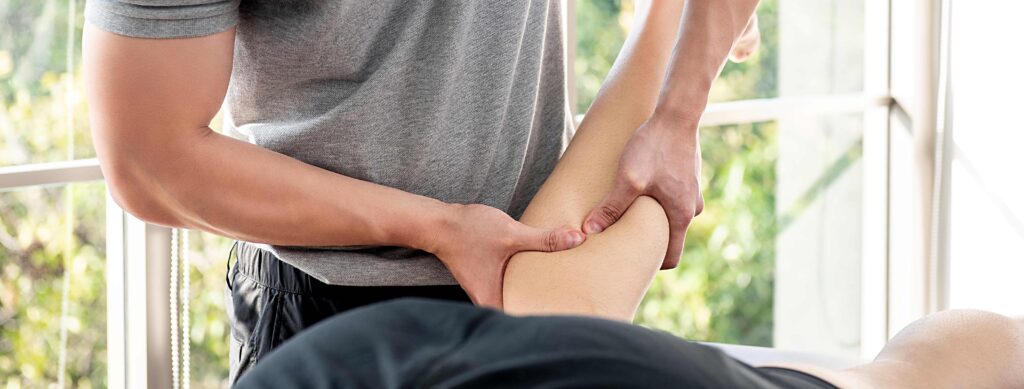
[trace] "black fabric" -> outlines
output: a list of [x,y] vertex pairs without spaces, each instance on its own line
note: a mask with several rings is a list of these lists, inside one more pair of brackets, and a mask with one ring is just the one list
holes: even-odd
[[761,373],[772,377],[773,380],[786,388],[835,388],[835,386],[815,376],[802,372],[785,368],[777,367],[759,367],[758,369]]
[[236,387],[246,388],[684,388],[828,388],[832,386],[814,377],[793,371],[754,368],[732,358],[715,348],[685,341],[669,334],[633,325],[588,317],[553,316],[513,317],[500,312],[470,305],[420,299],[403,299],[357,309],[331,318],[286,343],[243,377]]
[[433,286],[361,287],[329,285],[321,282],[292,266],[283,262],[267,251],[243,245],[235,251],[237,259],[234,267],[229,267],[227,278],[227,309],[231,324],[231,341],[230,382],[234,382],[272,350],[301,331],[333,315],[374,303],[404,297],[417,297],[470,303],[470,299],[460,287],[455,285]]

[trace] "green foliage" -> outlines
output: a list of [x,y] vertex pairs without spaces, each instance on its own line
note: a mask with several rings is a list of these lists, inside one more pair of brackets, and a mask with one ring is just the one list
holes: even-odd
[[773,122],[702,128],[702,146],[704,162],[702,185],[706,203],[705,211],[690,226],[680,266],[674,270],[660,272],[638,311],[637,323],[669,331],[688,339],[767,346],[771,345],[775,241],[775,163],[777,156],[774,144],[776,126]]
[[[60,356],[62,352],[60,332],[64,279],[67,275],[67,332],[65,381],[70,387],[106,386],[106,350],[105,207],[104,186],[100,182],[51,188],[32,188],[0,193],[0,383],[8,387],[40,387],[45,383],[58,381]],[[93,155],[87,132],[84,101],[76,92],[82,86],[74,81],[67,65],[67,47],[77,50],[82,18],[76,16],[70,42],[68,38],[69,1],[25,1],[11,0],[0,6],[0,88],[0,165],[67,160],[69,153],[84,158]],[[80,17],[83,6],[80,1],[74,10]]]
[[56,382],[61,349],[59,333],[64,272],[68,272],[67,357],[66,380],[73,387],[106,386],[106,325],[104,197],[104,186],[100,183],[68,185],[62,188],[33,188],[0,194],[0,273],[0,382],[17,387],[19,383],[38,387],[45,382]]
[[[0,101],[0,132],[3,136],[0,146],[0,166],[8,165],[66,160],[70,150],[76,158],[89,158],[95,155],[89,138],[84,97],[80,93],[82,86],[78,73],[69,72],[67,57],[69,43],[73,49],[73,59],[80,59],[80,41],[84,1],[77,1],[74,30],[69,39],[68,28],[69,0],[26,1],[8,0],[0,9]],[[69,89],[69,80],[73,74],[76,82]]]
[[[705,211],[690,227],[680,266],[676,270],[660,272],[641,305],[636,320],[638,324],[669,331],[688,339],[759,345],[771,345],[774,268],[774,239],[776,231],[775,200],[776,123],[754,123],[750,124],[702,128],[701,142],[704,159],[702,185],[706,203]],[[632,8],[630,1],[582,0],[576,2],[578,38],[574,65],[577,77],[577,109],[582,113],[590,105],[627,35]],[[745,63],[728,63],[710,93],[712,102],[777,96],[777,1],[763,0],[758,11],[762,41],[761,49]]]
[[593,1],[585,0],[576,2],[576,59],[572,65],[575,71],[577,102],[576,112],[583,113],[589,108],[624,42],[632,13],[632,5],[630,1],[610,0]]

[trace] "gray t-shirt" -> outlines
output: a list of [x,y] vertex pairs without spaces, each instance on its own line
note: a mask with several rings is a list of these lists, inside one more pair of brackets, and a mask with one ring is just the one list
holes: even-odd
[[[88,0],[85,18],[97,27],[121,35],[150,38],[194,37],[213,34],[237,25],[234,65],[226,101],[225,130],[252,143],[337,173],[453,203],[479,203],[496,207],[517,218],[553,168],[572,132],[565,96],[563,45],[559,0],[489,1],[410,1],[246,0],[240,1],[180,0]],[[454,279],[435,257],[422,251],[387,247],[307,248],[260,245],[325,283],[348,285],[412,285],[455,284]]]

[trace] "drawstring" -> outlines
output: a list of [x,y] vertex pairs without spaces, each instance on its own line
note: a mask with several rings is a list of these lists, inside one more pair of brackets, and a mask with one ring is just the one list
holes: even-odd
[[233,286],[231,282],[231,259],[234,254],[237,264],[237,246],[239,245],[239,241],[235,240],[230,249],[228,253],[227,263],[226,265],[227,269],[225,279],[227,285],[230,290],[233,290]]

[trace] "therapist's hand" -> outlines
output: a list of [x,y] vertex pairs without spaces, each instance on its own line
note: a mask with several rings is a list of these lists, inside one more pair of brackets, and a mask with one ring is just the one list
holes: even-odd
[[471,205],[452,205],[450,216],[437,234],[437,244],[430,251],[438,257],[450,271],[475,304],[498,308],[502,307],[502,291],[504,270],[511,256],[520,251],[540,251],[549,252],[565,250],[579,246],[585,239],[585,235],[577,229],[568,227],[551,230],[530,227],[515,220],[500,210],[484,205],[475,204]]
[[668,248],[661,269],[671,269],[678,265],[687,229],[692,219],[703,211],[704,205],[699,182],[701,163],[697,129],[697,122],[672,118],[655,113],[649,120],[639,127],[625,148],[621,157],[614,187],[588,215],[584,220],[583,229],[586,233],[599,233],[615,223],[638,196],[645,195],[656,199],[665,210],[670,226],[670,235]]

